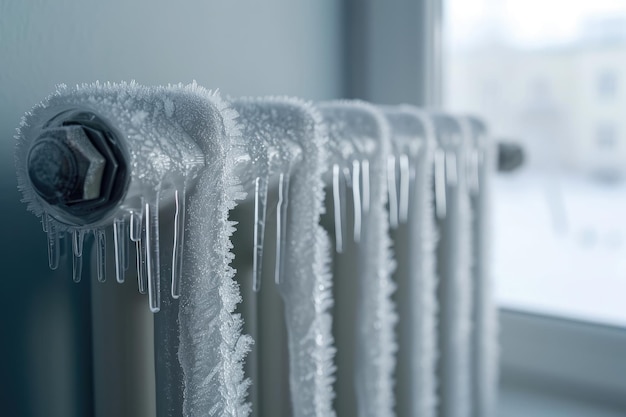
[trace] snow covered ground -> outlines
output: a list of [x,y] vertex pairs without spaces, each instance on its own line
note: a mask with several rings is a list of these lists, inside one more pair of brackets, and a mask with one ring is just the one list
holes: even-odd
[[492,222],[493,244],[492,248],[493,264],[492,274],[495,281],[497,299],[501,306],[626,327],[626,183],[603,183],[587,178],[522,172],[514,175],[498,175],[493,181]]

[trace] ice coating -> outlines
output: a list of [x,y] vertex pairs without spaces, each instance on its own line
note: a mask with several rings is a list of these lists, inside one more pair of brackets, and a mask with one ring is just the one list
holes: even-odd
[[119,218],[114,220],[113,228],[115,257],[116,279],[118,283],[123,283],[125,280],[125,274],[129,267],[129,258],[130,254],[128,221],[124,218]]
[[[435,268],[432,253],[436,241],[431,190],[433,181],[442,240],[439,256],[441,319],[439,338],[443,352],[439,367],[442,417],[492,414],[496,385],[495,310],[484,270],[484,241],[474,241],[484,235],[484,216],[471,217],[472,212],[484,214],[487,156],[483,151],[484,128],[477,120],[435,115],[439,143],[435,147],[427,118],[408,105],[385,111],[391,125],[392,143],[388,145],[388,125],[375,108],[359,101],[327,103],[319,106],[332,131],[329,144],[319,113],[307,103],[285,98],[237,100],[247,140],[242,140],[233,111],[215,95],[195,85],[146,88],[132,83],[83,85],[72,89],[64,87],[25,116],[19,131],[16,158],[19,187],[31,211],[40,216],[47,241],[49,267],[56,269],[71,238],[74,282],[82,279],[84,238],[94,239],[96,258],[95,275],[100,282],[114,275],[121,284],[126,278],[132,241],[137,252],[138,287],[153,312],[159,311],[165,290],[180,301],[178,317],[181,345],[177,363],[184,371],[184,415],[249,415],[242,364],[252,339],[241,334],[241,318],[233,312],[240,298],[233,271],[230,237],[235,225],[228,221],[228,212],[249,188],[255,200],[254,285],[258,291],[263,250],[268,188],[271,177],[278,177],[276,282],[285,301],[290,353],[290,380],[294,416],[333,416],[334,349],[329,309],[332,305],[329,238],[318,225],[324,196],[323,172],[327,171],[326,183],[332,187],[336,251],[357,241],[363,253],[353,290],[361,296],[357,320],[356,375],[359,416],[393,416],[393,369],[410,368],[410,395],[398,396],[399,406],[410,409],[410,415],[433,416],[435,412]],[[120,204],[97,221],[82,225],[78,218],[65,217],[34,193],[25,166],[31,143],[48,119],[74,107],[96,113],[116,128],[130,163],[130,182]],[[414,302],[409,311],[411,330],[401,327],[411,343],[408,360],[401,352],[395,367],[393,283],[389,278],[394,267],[386,227],[390,224],[399,230],[408,227],[421,255],[408,264],[409,273],[421,277],[405,294]],[[171,251],[160,251],[159,214],[166,205],[175,205]],[[172,264],[171,276],[164,277],[160,269],[161,259]],[[115,268],[105,269],[106,252],[115,253]],[[104,231],[113,225],[112,240]],[[470,271],[472,255],[478,260]]]
[[205,154],[206,168],[199,173],[195,186],[190,188],[188,194],[185,226],[186,238],[179,302],[180,345],[178,356],[184,375],[184,391],[183,414],[187,416],[221,415],[226,416],[247,416],[251,410],[246,398],[249,381],[244,379],[243,362],[252,342],[251,338],[241,334],[242,319],[233,311],[241,299],[238,287],[233,278],[235,272],[230,265],[232,257],[230,237],[234,230],[234,224],[228,220],[228,212],[245,196],[235,172],[243,154],[239,128],[235,121],[237,114],[218,96],[195,85],[174,87],[166,96],[172,101],[171,119],[181,126]]
[[55,222],[51,221],[47,215],[48,220],[46,222],[46,228],[48,248],[48,261],[50,269],[55,270],[59,267],[60,254],[60,237],[59,233],[58,226]]
[[[104,229],[116,221],[136,226],[147,220],[146,233],[136,236],[137,230],[132,228],[122,237],[119,228],[114,236],[117,282],[123,282],[128,263],[127,247],[129,238],[134,241],[143,240],[137,247],[141,258],[141,273],[145,272],[146,288],[140,285],[140,289],[149,293],[151,311],[158,312],[160,303],[160,245],[158,233],[158,212],[162,206],[173,203],[168,199],[160,198],[162,190],[174,187],[182,188],[183,181],[193,181],[198,171],[204,164],[204,156],[197,144],[190,138],[181,124],[171,123],[175,105],[165,92],[182,87],[144,87],[133,82],[116,84],[111,83],[82,85],[71,88],[60,86],[57,91],[25,115],[18,131],[15,157],[19,188],[30,211],[44,219],[44,224],[49,230],[49,262],[52,269],[58,265],[57,240],[68,234],[93,232],[96,238],[98,280],[103,282],[106,278],[104,267],[104,256],[108,245],[104,237]],[[34,140],[64,114],[94,114],[114,131],[115,142],[127,163],[129,180],[120,202],[97,218],[91,218],[87,221],[49,204],[37,195],[30,181],[27,164],[29,151]],[[80,253],[73,253],[74,280],[79,282],[82,263]],[[179,240],[178,251],[174,255],[182,253],[182,240]],[[149,219],[142,219],[147,206]],[[172,280],[173,287],[177,277],[174,273]]]
[[[283,230],[278,233],[278,239],[285,230],[287,215],[286,209],[289,203],[288,196],[288,186],[292,169],[302,158],[302,149],[297,141],[293,139],[295,132],[285,133],[285,128],[281,126],[279,120],[281,116],[279,113],[286,104],[270,98],[241,98],[232,101],[232,105],[239,114],[239,119],[242,126],[246,153],[249,161],[240,175],[245,188],[252,190],[254,197],[254,220],[253,279],[253,287],[255,291],[260,291],[263,250],[265,239],[265,224],[268,211],[267,202],[268,191],[271,181],[275,178],[279,177],[280,198],[280,206],[276,211],[279,220],[278,227],[282,226]],[[275,282],[280,281],[281,258],[284,245],[279,241],[277,252],[278,259],[275,276]]]
[[150,309],[154,312],[160,311],[160,261],[159,238],[159,205],[158,207],[159,196],[158,191],[151,201],[144,202],[144,213],[146,226],[141,240],[145,243],[144,247],[145,255],[145,267]]
[[141,219],[139,239],[136,242],[137,275],[138,283],[138,291],[142,294],[148,294],[147,262],[147,253],[145,237],[146,233],[146,217],[142,215]]
[[265,236],[265,227],[267,210],[268,188],[268,178],[256,177],[254,184],[254,230],[253,269],[253,288],[256,292],[260,291],[262,267],[263,252]]
[[344,173],[344,171],[339,164],[335,163],[332,168],[332,187],[333,199],[334,221],[335,244],[335,248],[338,253],[343,253],[344,239],[346,235],[345,229],[346,225],[346,179]]
[[[180,343],[178,362],[167,365],[182,368],[184,389],[183,416],[221,415],[246,416],[251,408],[245,401],[248,382],[243,377],[242,363],[252,340],[241,334],[241,320],[233,312],[240,297],[233,275],[230,237],[234,227],[228,220],[228,212],[243,195],[233,169],[242,157],[238,150],[238,130],[234,121],[236,114],[225,105],[218,96],[194,84],[162,87],[144,87],[135,83],[107,84],[96,83],[71,89],[64,86],[25,116],[17,134],[16,165],[19,187],[30,211],[44,218],[43,224],[49,234],[51,267],[58,263],[59,232],[77,236],[89,232],[96,234],[97,255],[103,260],[106,243],[102,241],[105,227],[116,222],[129,223],[128,236],[123,239],[118,230],[116,253],[119,280],[126,261],[123,248],[127,239],[136,242],[139,291],[149,293],[150,307],[155,312],[159,310],[161,293],[160,258],[165,256],[159,249],[159,212],[162,207],[176,203],[184,209],[183,190],[188,187],[186,218],[175,222],[179,239],[171,260],[176,270],[178,254],[184,257],[180,282],[172,281],[173,292],[180,283],[180,301],[178,315]],[[87,224],[49,205],[34,192],[27,173],[27,157],[32,142],[45,127],[45,123],[60,113],[72,109],[95,113],[115,130],[127,159],[130,179],[121,202],[100,218]],[[75,281],[80,278],[81,258],[78,241],[74,248]],[[107,275],[101,271],[97,276],[103,280]]]
[[279,199],[277,203],[277,230],[276,234],[277,238],[276,247],[275,269],[274,280],[276,284],[279,284],[284,273],[284,256],[286,248],[287,212],[288,209],[289,195],[290,175],[285,173],[279,173]]
[[403,153],[398,157],[399,165],[399,183],[398,212],[398,219],[399,223],[406,223],[408,220],[410,185],[411,180],[410,175],[411,166],[410,165],[409,156]]
[[183,260],[185,236],[185,227],[186,195],[186,186],[184,182],[174,191],[175,205],[175,213],[174,224],[175,226],[174,235],[172,263],[171,296],[176,299],[180,297],[181,293],[180,287],[183,274]]
[[77,256],[75,254],[72,258],[72,274],[73,280],[76,284],[80,282],[82,278],[83,260],[81,256]]
[[[120,84],[104,83],[97,83],[70,88],[63,86],[24,116],[17,134],[16,165],[18,184],[29,210],[38,216],[55,210],[33,192],[27,173],[27,156],[32,142],[47,122],[64,111],[75,109],[94,112],[111,125],[123,140],[123,145],[128,155],[131,181],[128,187],[127,197],[120,205],[120,210],[128,210],[136,205],[132,198],[157,189],[176,176],[193,177],[195,172],[204,164],[204,156],[181,126],[169,123],[165,108],[172,105],[167,97],[159,97],[155,92],[164,91],[169,87],[144,87],[133,82]],[[73,230],[76,225],[83,226],[79,220],[69,217],[60,222],[54,217],[61,231]],[[114,213],[110,214],[89,226],[93,229],[110,224]]]
[[489,182],[490,172],[494,171],[495,159],[489,134],[483,122],[473,117],[461,118],[466,134],[470,139],[467,160],[467,177],[473,216],[472,221],[472,257],[474,261],[472,266],[473,296],[472,369],[472,403],[474,415],[488,417],[495,416],[498,381],[498,368],[499,352],[497,332],[497,310],[493,294],[493,286],[488,265],[489,245],[489,217],[490,213],[489,200]]
[[471,218],[472,216],[466,175],[456,175],[460,172],[465,172],[469,140],[460,121],[453,117],[440,114],[432,114],[432,119],[434,123],[436,136],[440,150],[444,152],[446,208],[445,217],[438,219],[440,242],[438,249],[437,271],[439,278],[438,298],[439,304],[439,345],[440,355],[438,363],[440,417],[465,417],[471,414],[472,407],[471,376],[471,355],[472,309],[473,285],[470,271],[472,260],[471,246],[472,242]]
[[434,162],[434,182],[435,196],[436,214],[439,219],[444,219],[447,211],[446,190],[446,165],[445,167],[446,159],[445,151],[441,148],[435,149]]
[[96,264],[97,278],[99,282],[105,282],[106,278],[106,235],[104,229],[97,229],[93,232],[96,249]]
[[394,107],[382,107],[391,128],[392,148],[399,162],[397,169],[399,173],[399,222],[407,224],[394,234],[394,245],[398,266],[393,276],[398,284],[397,298],[400,319],[398,324],[399,342],[396,389],[398,415],[409,415],[432,417],[436,416],[436,358],[437,352],[436,337],[436,296],[435,251],[437,243],[432,185],[434,180],[433,160],[436,143],[432,124],[427,114],[414,107],[406,105]]
[[[390,277],[395,267],[388,230],[389,222],[386,206],[388,200],[387,179],[387,164],[390,153],[390,136],[389,127],[382,113],[373,106],[357,101],[324,102],[318,106],[329,129],[330,151],[329,166],[334,164],[342,168],[352,168],[354,160],[359,160],[362,167],[367,160],[367,180],[363,181],[364,194],[367,187],[367,195],[363,202],[364,208],[361,223],[360,249],[356,276],[334,276],[335,281],[352,279],[355,294],[359,294],[356,318],[356,340],[354,348],[356,400],[359,416],[385,417],[394,415],[393,376],[397,346],[394,332],[397,316],[391,296],[396,287]],[[343,302],[337,298],[336,303]]]
[[82,257],[84,241],[84,231],[80,230],[75,230],[72,234],[72,261],[73,281],[77,283],[81,281],[82,277],[82,272],[83,262]]
[[352,183],[354,211],[354,217],[353,238],[355,242],[359,242],[361,233],[361,220],[363,209],[362,211],[361,196],[361,164],[359,160],[353,161],[352,174]]
[[398,186],[396,174],[396,163],[397,159],[395,155],[391,153],[387,160],[387,185],[389,197],[388,201],[389,213],[389,220],[391,228],[398,228],[398,217],[399,209],[398,194],[397,190]]
[[[279,185],[282,189],[282,201],[277,208],[278,222],[278,250],[277,269],[284,262],[284,273],[277,272],[279,291],[284,301],[289,349],[290,386],[293,416],[335,416],[332,406],[333,395],[334,351],[331,329],[332,319],[328,310],[332,306],[329,245],[327,233],[318,225],[323,208],[324,188],[322,177],[325,167],[327,137],[319,115],[310,104],[295,98],[272,98],[244,99],[235,101],[233,105],[239,113],[246,139],[261,143],[247,145],[260,148],[263,143],[269,156],[268,175],[279,174]],[[251,148],[252,161],[262,161]],[[280,245],[286,240],[290,245]]]

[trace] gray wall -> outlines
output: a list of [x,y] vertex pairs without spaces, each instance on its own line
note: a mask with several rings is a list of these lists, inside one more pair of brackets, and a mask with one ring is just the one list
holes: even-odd
[[3,237],[0,241],[0,260],[3,272],[0,283],[0,414],[20,416],[87,416],[91,406],[91,387],[85,384],[90,374],[89,283],[72,284],[70,270],[64,266],[54,273],[48,271],[44,233],[35,217],[26,212],[16,188],[13,159],[14,135],[22,114],[52,91],[55,85],[100,81],[136,80],[144,85],[196,81],[210,89],[219,88],[224,94],[239,95],[284,94],[319,100],[344,96],[343,34],[343,5],[337,0],[296,1],[288,0],[206,0],[174,2],[143,0],[129,1],[32,0],[18,1],[0,0],[0,188],[0,218],[3,222]]

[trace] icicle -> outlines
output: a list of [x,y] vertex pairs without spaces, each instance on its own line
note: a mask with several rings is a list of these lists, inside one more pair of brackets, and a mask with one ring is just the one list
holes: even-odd
[[141,203],[142,208],[138,211],[132,211],[130,217],[130,225],[129,236],[131,241],[138,242],[141,240],[142,228],[142,223],[143,199]]
[[254,224],[254,238],[253,261],[253,290],[256,292],[260,291],[262,270],[262,260],[264,240],[266,215],[267,195],[267,185],[266,180],[259,177],[255,178],[255,201]]
[[94,236],[96,243],[96,260],[97,278],[99,282],[106,282],[106,235],[104,229],[98,229],[94,231]]
[[147,294],[147,276],[146,261],[145,242],[142,242],[142,238],[145,234],[145,230],[146,226],[143,211],[144,203],[142,198],[141,201],[139,211],[132,210],[130,217],[130,221],[129,234],[130,240],[135,242],[136,250],[136,264],[138,287],[138,291],[142,294]]
[[49,267],[53,270],[57,269],[59,265],[60,253],[60,239],[54,223],[48,220],[47,223],[47,230],[48,252]]
[[82,257],[84,238],[85,232],[80,229],[73,230],[71,235],[72,245],[72,259],[73,281],[77,283],[81,281],[82,275],[83,262]]
[[361,162],[362,169],[363,187],[363,197],[362,201],[363,209],[363,213],[365,214],[369,213],[370,203],[370,182],[369,163],[368,159]]
[[448,185],[452,186],[456,186],[458,182],[457,161],[456,154],[452,152],[446,152],[445,164],[446,170],[445,170],[447,182]]
[[147,280],[146,259],[145,246],[141,240],[136,242],[136,256],[137,270],[138,290],[140,294],[147,294]]
[[49,225],[50,221],[48,214],[45,212],[44,212],[41,218],[42,226],[42,230],[47,233],[49,229]]
[[74,253],[72,258],[73,260],[72,264],[73,268],[73,281],[76,283],[80,282],[82,277],[83,261],[83,260],[82,256],[78,255],[78,256]]
[[77,229],[72,232],[72,251],[75,257],[82,257],[84,238],[84,231],[79,229]]
[[114,220],[114,246],[115,252],[116,278],[118,283],[123,283],[125,279],[125,273],[127,269],[129,253],[127,244],[129,231],[128,230],[128,223],[126,219],[122,218],[118,218]]
[[397,191],[396,168],[396,158],[393,156],[389,156],[387,163],[387,180],[388,184],[389,204],[389,217],[390,225],[393,229],[398,227],[398,208]]
[[400,174],[400,178],[399,213],[399,223],[406,223],[408,219],[409,201],[410,175],[411,175],[410,170],[409,157],[405,153],[399,157]]
[[160,265],[159,242],[159,216],[158,209],[159,193],[157,192],[152,202],[145,203],[144,207],[145,225],[146,223],[144,249],[146,254],[145,261],[146,276],[147,274],[149,302],[151,311],[156,314],[160,309]]
[[180,190],[175,190],[175,203],[176,207],[174,223],[174,239],[172,259],[171,296],[176,299],[179,298],[181,294],[180,290],[182,274],[184,242],[185,212],[185,201],[186,197],[184,183]]
[[467,166],[468,187],[469,187],[471,193],[475,195],[480,191],[480,172],[480,157],[478,149],[473,149],[470,154]]
[[352,186],[354,206],[354,231],[353,236],[355,242],[359,242],[361,234],[361,216],[362,212],[361,203],[360,180],[361,176],[360,171],[360,164],[358,160],[353,161]]
[[438,218],[441,219],[445,218],[446,214],[446,194],[445,171],[445,152],[441,149],[436,149],[434,157],[435,197],[436,213]]
[[[342,171],[343,172],[344,186],[345,187],[347,186],[351,188],[352,185],[352,181],[351,177],[352,177],[351,173],[350,168],[346,167],[344,167]],[[345,211],[343,214],[344,214],[345,217]],[[345,198],[345,195],[341,195],[344,196]]]
[[342,182],[340,176],[340,169],[338,165],[334,163],[333,168],[333,192],[334,214],[335,229],[336,247],[336,251],[341,254],[343,250],[343,226],[342,217],[343,209],[342,194]]
[[287,216],[289,185],[290,176],[283,173],[281,173],[279,179],[279,198],[277,208],[277,233],[276,254],[275,277],[275,283],[279,284],[283,273],[284,265],[286,238]]

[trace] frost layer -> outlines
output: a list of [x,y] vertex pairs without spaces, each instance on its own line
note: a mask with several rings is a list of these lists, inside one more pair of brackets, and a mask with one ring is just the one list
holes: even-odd
[[251,338],[241,334],[242,321],[239,315],[233,313],[241,299],[238,286],[234,280],[235,271],[229,266],[233,258],[230,236],[234,233],[234,224],[228,220],[228,213],[235,205],[235,201],[245,197],[235,173],[242,152],[239,129],[235,122],[236,112],[231,109],[217,96],[197,86],[181,87],[173,96],[174,108],[172,114],[194,139],[205,155],[206,167],[199,175],[195,187],[190,190],[186,227],[187,235],[187,249],[184,262],[179,314],[180,332],[179,360],[183,370],[185,381],[183,412],[185,416],[223,416],[240,417],[250,415],[250,405],[245,402],[249,381],[244,379],[243,362],[252,342]]
[[472,211],[472,231],[473,235],[472,256],[474,263],[472,267],[472,278],[474,285],[473,303],[472,360],[472,403],[474,415],[488,417],[494,416],[496,412],[499,351],[498,340],[497,309],[493,295],[493,285],[489,268],[490,188],[490,175],[495,169],[495,154],[486,126],[479,120],[473,117],[467,117],[462,120],[471,139],[469,143],[468,167],[469,189]]
[[[255,149],[262,145],[267,149],[268,175],[279,173],[288,175],[289,192],[285,241],[289,243],[283,248],[277,248],[284,261],[284,269],[277,278],[280,293],[284,301],[289,351],[289,374],[293,417],[335,416],[332,406],[333,396],[334,350],[331,329],[332,319],[328,310],[332,304],[329,244],[326,232],[319,226],[320,216],[323,210],[324,188],[322,175],[326,169],[327,136],[319,115],[315,109],[307,103],[293,98],[260,98],[237,100],[234,105],[240,114],[247,141],[256,141],[248,144],[254,162],[261,167],[265,164]],[[261,169],[253,175],[263,175]],[[270,281],[262,285],[274,285]]]
[[[355,377],[356,398],[359,416],[384,417],[394,415],[393,376],[397,344],[394,332],[397,316],[391,296],[395,289],[391,276],[395,267],[389,234],[389,219],[386,207],[388,197],[386,169],[390,148],[390,136],[389,127],[382,113],[375,107],[359,101],[339,101],[319,104],[319,108],[328,127],[331,155],[329,163],[333,163],[333,173],[349,172],[354,162],[367,163],[368,168],[363,190],[363,204],[362,233],[360,237],[359,264],[355,266],[355,291],[358,295],[355,353]],[[335,280],[350,279],[354,276],[336,276]],[[343,300],[335,300],[339,304]]]
[[[178,356],[182,370],[184,390],[183,412],[184,416],[247,416],[250,408],[245,402],[247,383],[243,376],[242,363],[252,341],[249,337],[241,335],[241,319],[232,312],[240,299],[239,290],[233,279],[234,272],[229,265],[232,259],[230,237],[234,226],[227,220],[228,212],[243,195],[234,173],[236,163],[240,161],[239,132],[234,121],[236,114],[225,105],[218,96],[194,84],[162,87],[145,87],[132,82],[119,84],[101,83],[78,86],[72,90],[64,86],[25,116],[17,135],[16,164],[19,187],[31,211],[42,217],[44,226],[49,236],[52,260],[58,260],[59,233],[69,232],[73,234],[75,260],[81,256],[83,231],[94,230],[101,237],[103,228],[112,223],[116,225],[116,253],[123,234],[117,232],[126,228],[131,240],[136,241],[139,255],[139,289],[150,292],[150,304],[153,311],[159,311],[160,284],[159,239],[159,207],[167,190],[187,191],[186,244],[180,289],[179,331],[180,345]],[[31,143],[47,121],[62,112],[75,109],[93,112],[115,129],[129,163],[130,179],[122,201],[106,215],[92,224],[84,225],[77,219],[58,219],[61,215],[37,196],[28,180],[26,160]],[[104,239],[99,239],[99,264],[104,264]],[[182,381],[169,381],[174,392]],[[184,198],[180,200],[177,193],[176,203],[184,206]],[[178,293],[173,282],[172,295],[177,297]],[[99,270],[98,278],[104,278],[104,271]]]
[[397,374],[397,388],[398,414],[431,417],[436,416],[436,365],[437,353],[436,316],[437,312],[436,297],[436,289],[437,279],[435,271],[437,236],[435,228],[434,203],[432,190],[433,178],[433,154],[436,143],[432,124],[429,117],[421,111],[411,106],[383,107],[390,125],[393,152],[396,159],[405,157],[408,161],[410,177],[410,188],[407,224],[398,226],[407,229],[408,238],[401,246],[395,245],[396,253],[405,252],[405,264],[399,265],[396,273],[407,282],[399,283],[406,293],[398,295],[400,313],[399,328],[401,346],[398,353]]
[[445,216],[439,218],[438,225],[441,238],[438,250],[438,263],[437,268],[440,280],[438,291],[440,312],[439,333],[439,374],[440,412],[442,417],[466,417],[471,415],[472,404],[471,385],[471,343],[472,319],[472,298],[473,286],[471,274],[472,253],[471,206],[467,187],[466,160],[468,147],[467,138],[458,119],[449,116],[437,114],[433,116],[439,149],[443,156],[442,160],[445,174],[440,180],[444,182],[446,206]]

